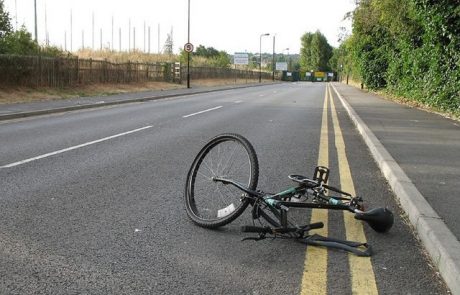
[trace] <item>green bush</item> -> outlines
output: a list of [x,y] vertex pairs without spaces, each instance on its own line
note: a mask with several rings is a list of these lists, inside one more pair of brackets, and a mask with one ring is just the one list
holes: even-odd
[[352,35],[342,43],[338,49],[334,51],[334,57],[336,70],[358,78],[370,89],[384,89],[389,92],[446,111],[460,113],[460,6],[457,0],[361,0],[353,14],[353,28]]

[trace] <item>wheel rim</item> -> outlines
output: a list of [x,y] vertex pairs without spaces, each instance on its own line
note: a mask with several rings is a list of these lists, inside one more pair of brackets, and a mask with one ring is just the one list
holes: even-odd
[[216,177],[231,179],[251,187],[253,178],[252,165],[249,153],[241,143],[232,139],[224,139],[217,142],[203,151],[203,153],[199,158],[194,167],[189,189],[191,195],[190,206],[195,215],[199,218],[205,220],[216,220],[225,218],[240,208],[245,195],[238,189],[231,185],[225,185],[220,182],[212,180]]

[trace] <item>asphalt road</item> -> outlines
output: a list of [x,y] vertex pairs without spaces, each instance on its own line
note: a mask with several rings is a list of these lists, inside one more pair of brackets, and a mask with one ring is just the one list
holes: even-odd
[[[186,174],[195,155],[209,138],[224,132],[240,133],[252,142],[258,155],[260,167],[259,188],[268,191],[278,191],[291,185],[288,174],[311,174],[318,160],[323,108],[326,84],[282,84],[204,94],[0,122],[0,294],[295,294],[314,291],[304,289],[302,283],[306,252],[304,245],[287,240],[240,241],[245,235],[239,231],[239,226],[251,222],[247,213],[230,225],[215,231],[198,228],[187,219],[182,200]],[[390,233],[381,235],[364,226],[367,241],[374,246],[375,254],[370,260],[378,291],[382,294],[447,294],[446,287],[433,269],[394,200],[391,192],[376,165],[338,100],[333,97],[344,140],[346,154],[357,194],[363,196],[370,207],[388,206],[395,212],[395,224]],[[349,294],[356,290],[355,278],[365,274],[354,268],[348,254],[334,250],[326,250],[328,271],[325,288],[329,294]],[[332,116],[329,116],[329,165],[332,171],[330,184],[340,183],[336,146],[339,142],[334,135]],[[329,212],[329,236],[345,239],[343,212]]]

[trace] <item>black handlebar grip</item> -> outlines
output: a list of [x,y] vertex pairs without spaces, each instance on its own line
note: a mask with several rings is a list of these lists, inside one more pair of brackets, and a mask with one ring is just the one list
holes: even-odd
[[324,223],[322,222],[316,222],[318,223],[313,223],[309,225],[309,229],[319,229],[324,227]]
[[246,232],[261,233],[272,233],[272,232],[271,228],[267,227],[251,226],[242,226],[241,229],[242,232]]

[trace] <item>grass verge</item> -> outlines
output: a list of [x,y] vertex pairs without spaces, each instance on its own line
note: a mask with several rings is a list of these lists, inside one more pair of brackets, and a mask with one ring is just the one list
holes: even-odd
[[[22,103],[66,99],[70,99],[78,97],[105,96],[116,94],[134,92],[158,90],[167,90],[185,88],[187,84],[178,84],[162,82],[146,82],[144,83],[114,84],[97,84],[74,87],[62,88],[39,88],[17,87],[12,87],[0,86],[0,104]],[[191,87],[207,87],[229,85],[237,85],[254,83],[259,82],[255,80],[239,79],[205,79],[201,80],[191,80]]]

